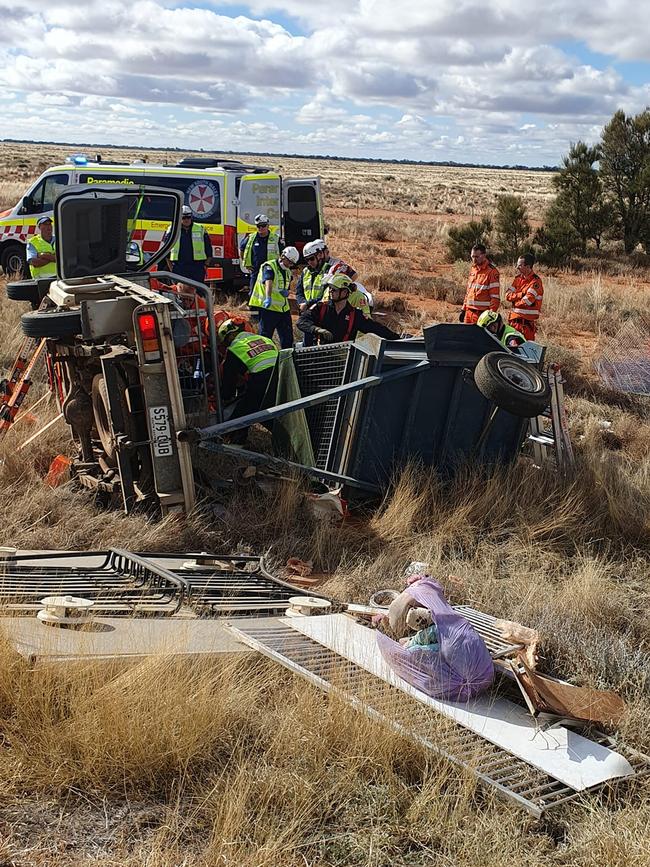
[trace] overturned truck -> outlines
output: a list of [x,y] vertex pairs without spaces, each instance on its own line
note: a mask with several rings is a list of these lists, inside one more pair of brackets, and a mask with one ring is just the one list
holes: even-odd
[[[328,484],[344,485],[349,495],[379,495],[396,470],[413,459],[448,476],[470,457],[492,464],[511,462],[519,453],[531,418],[543,412],[551,397],[548,382],[542,372],[543,348],[530,343],[520,358],[507,351],[489,334],[476,326],[441,324],[426,328],[422,337],[388,341],[370,335],[349,343],[282,351],[264,410],[229,421],[219,394],[219,356],[212,293],[205,285],[187,280],[181,290],[165,285],[178,277],[151,268],[165,257],[179,235],[182,195],[172,189],[117,187],[67,189],[55,203],[57,280],[23,283],[12,295],[30,300],[36,309],[21,318],[26,336],[46,343],[50,382],[79,450],[71,468],[74,480],[131,510],[141,505],[162,511],[189,511],[195,503],[197,474],[210,476],[214,452],[232,453],[253,463],[292,466]],[[171,230],[167,242],[147,264],[133,254],[133,228],[144,199],[154,197]],[[225,441],[233,430],[263,422],[274,434],[261,453],[234,448]]]

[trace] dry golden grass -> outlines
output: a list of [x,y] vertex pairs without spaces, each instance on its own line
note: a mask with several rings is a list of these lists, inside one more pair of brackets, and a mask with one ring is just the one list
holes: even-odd
[[[477,789],[471,779],[254,655],[234,662],[183,662],[162,656],[125,668],[26,666],[6,646],[0,653],[0,859],[19,865],[241,865],[414,867],[418,865],[561,867],[647,867],[650,794],[649,783],[560,810],[539,823]],[[21,452],[16,449],[32,429],[19,425],[0,446],[0,515],[4,528],[2,543],[20,547],[244,550],[265,551],[275,568],[296,555],[331,573],[325,592],[364,602],[375,589],[398,585],[407,561],[427,560],[438,577],[458,576],[448,587],[451,598],[535,626],[543,634],[543,669],[585,684],[618,689],[630,707],[621,734],[632,745],[650,751],[650,633],[648,563],[650,551],[650,413],[643,401],[609,393],[594,378],[591,362],[601,340],[627,317],[640,317],[650,299],[644,272],[621,266],[608,273],[544,274],[546,291],[540,336],[566,365],[571,429],[578,458],[576,473],[564,483],[523,463],[493,477],[474,466],[449,487],[415,467],[396,480],[378,512],[366,523],[327,527],[310,516],[299,485],[287,481],[266,492],[239,485],[228,502],[228,523],[201,509],[190,519],[160,522],[99,511],[87,495],[43,486],[42,478],[53,455],[72,448],[62,426]],[[453,320],[467,277],[468,263],[441,264],[448,208],[462,214],[481,213],[505,185],[539,211],[550,194],[549,175],[281,159],[272,164],[288,174],[322,175],[335,252],[362,266],[362,279],[412,334],[431,320]],[[71,148],[0,145],[4,204],[12,193]],[[6,301],[0,281],[1,361],[6,370],[19,342],[18,318],[24,306]],[[399,220],[389,220],[389,209],[402,210]],[[41,424],[53,410],[38,412]]]
[[[416,213],[477,215],[492,209],[496,196],[505,190],[522,196],[533,213],[538,213],[548,205],[553,195],[550,173],[542,172],[456,168],[301,158],[273,157],[255,157],[228,154],[227,158],[240,158],[244,161],[268,166],[290,177],[320,176],[326,205],[349,209],[364,208],[395,210]],[[0,142],[0,159],[1,175],[7,187],[0,186],[0,208],[15,204],[28,182],[33,181],[46,167],[62,163],[70,153],[81,151],[91,156],[100,151],[104,160],[131,162],[145,158],[151,163],[173,164],[191,152],[161,151],[141,149],[77,148],[72,146],[19,144]]]

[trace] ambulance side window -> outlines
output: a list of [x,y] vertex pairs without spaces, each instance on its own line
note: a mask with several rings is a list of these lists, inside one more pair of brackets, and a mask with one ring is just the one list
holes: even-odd
[[24,212],[37,214],[53,210],[54,201],[61,192],[69,183],[69,175],[64,173],[49,175],[42,180],[29,196]]
[[[194,221],[200,223],[221,224],[221,188],[218,178],[207,179],[185,178],[177,176],[158,176],[150,175],[147,180],[150,185],[176,189],[183,193],[184,203],[189,205],[192,209]],[[154,199],[150,202],[144,202],[142,219],[158,220],[169,219],[169,214],[160,209],[167,205],[162,205]]]

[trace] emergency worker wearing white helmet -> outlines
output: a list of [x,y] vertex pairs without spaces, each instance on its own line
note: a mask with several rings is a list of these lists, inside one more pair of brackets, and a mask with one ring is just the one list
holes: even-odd
[[295,291],[296,299],[301,313],[309,305],[321,300],[323,293],[322,283],[324,263],[322,254],[325,248],[323,240],[318,239],[304,244],[302,254],[306,265],[300,276]]
[[322,245],[322,265],[325,278],[329,278],[337,274],[343,274],[350,278],[350,280],[355,281],[358,274],[354,267],[340,258],[332,256],[328,246],[327,242],[322,239],[318,239],[313,243],[318,243]]
[[300,254],[294,246],[284,248],[278,259],[269,259],[261,265],[248,305],[259,313],[259,334],[271,339],[277,330],[281,348],[291,348],[293,344],[293,332],[289,301],[289,294],[293,278],[292,268],[298,264]]

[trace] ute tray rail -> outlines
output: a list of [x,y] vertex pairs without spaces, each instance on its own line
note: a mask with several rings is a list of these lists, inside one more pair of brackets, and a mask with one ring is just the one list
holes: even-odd
[[29,616],[42,609],[42,598],[57,595],[69,595],[93,600],[93,612],[101,616],[134,616],[167,617],[175,615],[210,617],[247,617],[284,615],[290,604],[290,597],[305,593],[301,589],[278,579],[269,573],[262,557],[238,554],[134,553],[112,547],[107,551],[75,552],[53,552],[14,555],[0,561],[0,616]]

